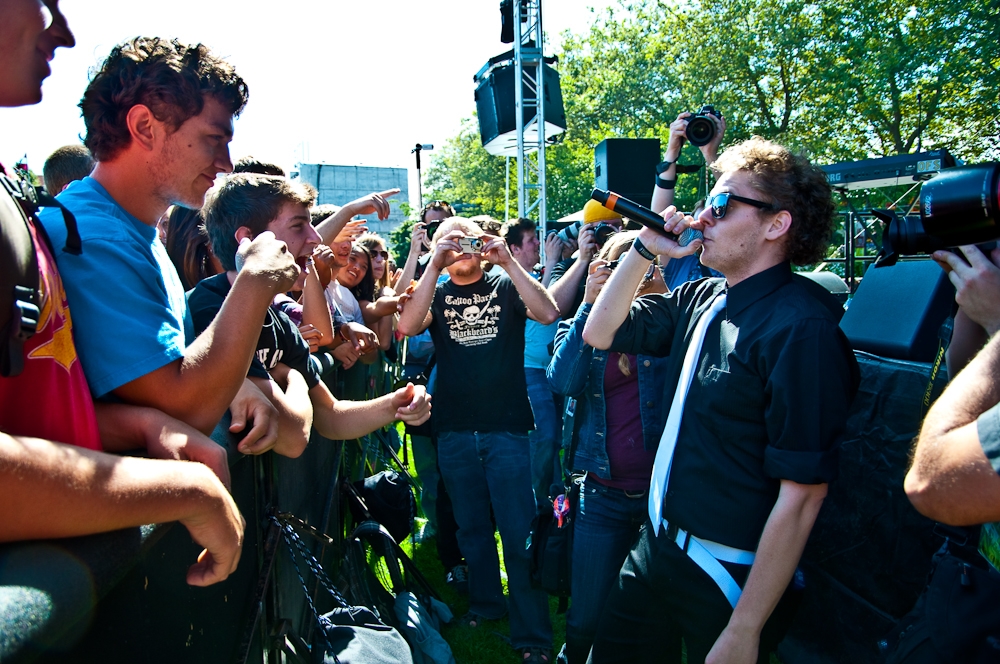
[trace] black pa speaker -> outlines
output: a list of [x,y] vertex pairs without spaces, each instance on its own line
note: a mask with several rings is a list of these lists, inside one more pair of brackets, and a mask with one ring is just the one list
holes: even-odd
[[608,138],[598,144],[595,149],[595,188],[614,192],[646,207],[650,206],[655,177],[655,166],[661,161],[660,140],[656,138],[643,139]]
[[[516,124],[514,79],[515,71],[513,63],[493,68],[487,76],[481,80],[475,92],[475,96],[482,144],[492,154],[503,154],[502,150],[509,150],[512,144],[516,154]],[[567,125],[561,92],[558,71],[543,63],[545,116],[546,124],[554,125],[564,130]],[[525,122],[529,122],[535,113],[535,109],[525,107],[523,111]],[[526,86],[522,91],[526,97],[529,93]],[[551,135],[551,129],[545,133]]]
[[955,290],[944,271],[933,260],[902,262],[890,267],[868,268],[840,323],[841,327],[854,349],[889,358],[925,362],[934,362],[939,343],[939,333],[942,323],[953,312]]

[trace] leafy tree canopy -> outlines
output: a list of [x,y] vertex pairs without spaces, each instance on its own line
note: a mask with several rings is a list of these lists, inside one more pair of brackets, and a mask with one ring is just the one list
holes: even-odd
[[[593,185],[593,147],[606,137],[660,138],[664,148],[669,125],[679,112],[712,104],[727,117],[726,144],[760,134],[806,152],[818,163],[832,163],[911,152],[943,147],[967,162],[1000,159],[1000,46],[1000,4],[994,0],[675,0],[621,0],[621,4],[600,14],[587,35],[565,34],[559,66],[568,130],[559,143],[547,149],[547,215],[552,220],[581,208]],[[435,197],[466,204],[468,213],[505,218],[505,158],[489,156],[481,147],[476,118],[471,118],[437,155],[427,172],[427,185]],[[687,174],[678,182],[677,203],[689,208],[708,186],[707,178]],[[516,178],[512,158],[510,184],[511,217],[516,216]],[[682,163],[702,163],[698,149],[685,145]]]

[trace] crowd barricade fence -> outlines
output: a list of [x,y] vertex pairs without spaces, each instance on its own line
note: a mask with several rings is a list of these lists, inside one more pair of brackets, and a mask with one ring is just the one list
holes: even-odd
[[[315,621],[279,533],[268,517],[288,512],[319,531],[322,536],[305,538],[307,546],[334,579],[338,574],[345,523],[341,511],[340,478],[365,476],[384,463],[383,445],[361,441],[330,441],[313,432],[307,450],[296,460],[269,453],[247,457],[236,451],[237,438],[228,432],[228,413],[213,434],[213,439],[228,450],[234,499],[247,523],[239,568],[225,581],[206,588],[187,586],[184,575],[200,551],[181,524],[159,524],[76,538],[0,545],[0,662],[20,662],[254,662],[296,661],[294,645],[311,640]],[[358,364],[348,372],[337,368],[329,355],[324,358],[324,380],[338,399],[364,399],[379,395],[398,373],[397,367],[383,366],[383,358],[371,365]],[[315,579],[307,579],[320,612],[331,610]]]

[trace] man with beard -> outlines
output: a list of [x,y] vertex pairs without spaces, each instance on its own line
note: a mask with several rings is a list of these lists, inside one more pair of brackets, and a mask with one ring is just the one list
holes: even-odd
[[[480,626],[484,620],[501,618],[506,611],[490,509],[492,505],[504,547],[504,558],[509,581],[511,643],[532,664],[551,661],[552,634],[546,592],[531,588],[526,543],[535,509],[529,473],[524,472],[529,453],[528,432],[534,428],[524,373],[524,325],[528,317],[550,325],[560,314],[550,295],[514,260],[504,239],[486,235],[470,220],[455,218],[442,222],[434,237],[433,253],[426,270],[402,312],[398,329],[410,337],[430,328],[437,355],[437,376],[435,394],[439,468],[452,501],[458,526],[458,541],[469,568],[470,613],[461,621],[469,626]],[[482,260],[501,267],[493,274],[483,273]],[[440,283],[437,278],[446,267],[450,278]]]

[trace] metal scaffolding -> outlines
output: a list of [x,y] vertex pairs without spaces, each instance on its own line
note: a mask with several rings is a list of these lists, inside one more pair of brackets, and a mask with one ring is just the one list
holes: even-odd
[[515,109],[517,140],[518,217],[536,216],[539,228],[547,231],[545,163],[545,102],[542,47],[543,39],[541,0],[514,0],[514,21]]

